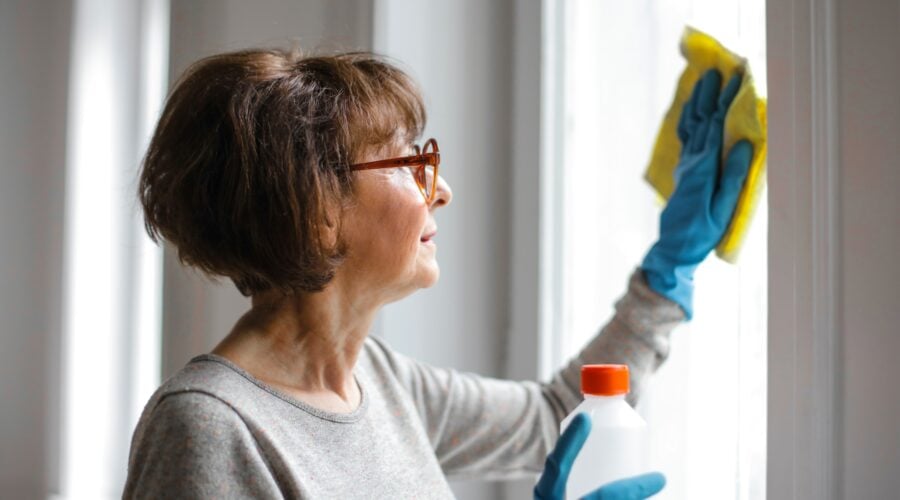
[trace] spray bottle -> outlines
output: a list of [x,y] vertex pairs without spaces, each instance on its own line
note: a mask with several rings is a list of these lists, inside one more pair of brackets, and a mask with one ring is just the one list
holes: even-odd
[[567,427],[574,416],[583,412],[589,416],[592,423],[591,432],[574,462],[567,483],[566,498],[577,499],[612,481],[648,472],[648,433],[646,423],[634,409],[624,400],[629,390],[629,372],[627,365],[583,365],[581,371],[581,382],[584,401],[561,423],[561,431]]

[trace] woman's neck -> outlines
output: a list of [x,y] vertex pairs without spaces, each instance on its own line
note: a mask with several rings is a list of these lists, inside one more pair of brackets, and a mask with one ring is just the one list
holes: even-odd
[[374,306],[362,307],[359,302],[339,293],[339,287],[329,287],[318,293],[287,296],[271,293],[254,297],[252,308],[237,323],[229,335],[212,352],[225,357],[263,382],[300,400],[323,410],[341,413],[351,412],[358,407],[361,395],[353,377],[353,370],[378,308]]

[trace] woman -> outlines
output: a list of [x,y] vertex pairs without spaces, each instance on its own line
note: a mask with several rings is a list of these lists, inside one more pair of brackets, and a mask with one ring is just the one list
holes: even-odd
[[[176,85],[168,101],[144,161],[139,192],[149,233],[174,245],[182,262],[213,276],[229,277],[253,305],[212,353],[199,356],[161,386],[148,403],[134,434],[124,497],[285,498],[452,498],[445,475],[502,479],[545,470],[535,497],[560,499],[570,463],[588,430],[581,419],[542,466],[556,439],[559,422],[580,402],[579,367],[587,362],[626,362],[631,368],[634,401],[644,380],[667,357],[669,332],[690,312],[690,273],[721,237],[731,212],[725,207],[712,217],[708,207],[735,202],[734,173],[749,163],[746,147],[734,148],[721,183],[706,171],[709,182],[691,181],[719,162],[722,116],[737,88],[731,81],[718,102],[720,78],[712,72],[699,84],[680,132],[686,144],[679,188],[662,218],[661,239],[632,277],[613,319],[549,384],[503,381],[431,367],[407,358],[367,334],[380,307],[437,282],[435,213],[452,202],[452,191],[438,174],[440,159],[437,142],[429,139],[421,149],[413,145],[426,123],[421,94],[407,75],[374,55],[357,53],[305,58],[275,50],[252,50],[210,57],[193,65]],[[663,486],[656,474],[611,485],[605,499],[631,487],[651,494]]]

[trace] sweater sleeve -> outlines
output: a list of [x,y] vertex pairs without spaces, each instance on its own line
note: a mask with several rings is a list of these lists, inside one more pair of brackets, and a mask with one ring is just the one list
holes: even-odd
[[241,418],[230,406],[211,395],[194,391],[168,394],[159,401],[136,431],[132,445],[128,475],[122,499],[161,498],[196,499],[203,498],[283,498],[270,469],[258,449],[254,438]]
[[653,291],[648,285],[641,270],[637,269],[630,278],[627,293],[616,303],[614,316],[588,344],[563,368],[555,374],[548,388],[559,399],[564,411],[560,421],[582,401],[580,389],[580,367],[585,364],[611,363],[628,365],[630,374],[630,392],[627,399],[632,406],[637,403],[649,378],[669,356],[670,332],[684,320],[684,311],[674,302]]
[[683,320],[683,313],[679,306],[649,289],[639,269],[631,277],[627,293],[616,304],[614,317],[578,354],[547,383],[507,381],[428,366],[400,355],[379,344],[382,356],[409,392],[445,474],[452,477],[475,477],[485,479],[509,479],[541,472],[546,456],[558,438],[559,423],[582,401],[580,390],[580,366],[587,363],[621,363],[629,365],[632,379],[631,404],[638,398],[646,380],[668,356],[670,331]]

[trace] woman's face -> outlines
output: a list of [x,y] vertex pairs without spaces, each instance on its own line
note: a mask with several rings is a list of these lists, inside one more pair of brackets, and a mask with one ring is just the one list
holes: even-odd
[[[400,299],[419,289],[433,285],[439,277],[439,269],[436,257],[437,246],[435,239],[437,228],[435,213],[438,208],[449,204],[452,198],[451,189],[442,178],[438,179],[437,191],[433,201],[428,204],[419,189],[411,169],[404,167],[354,172],[354,198],[351,205],[344,213],[340,238],[347,248],[346,258],[339,271],[352,283],[376,294],[375,300],[386,303]],[[415,154],[410,146],[397,146],[359,160],[361,162]]]

